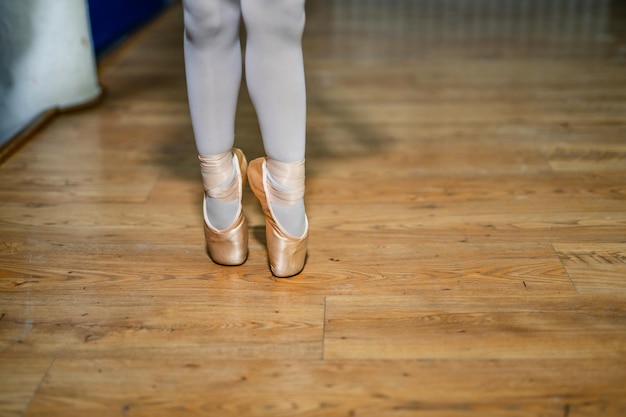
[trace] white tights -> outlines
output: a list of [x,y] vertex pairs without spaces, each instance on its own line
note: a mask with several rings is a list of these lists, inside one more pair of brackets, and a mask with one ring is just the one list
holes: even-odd
[[[265,151],[268,157],[276,161],[288,163],[303,161],[305,156],[306,96],[301,39],[305,21],[304,0],[183,0],[185,31],[184,47],[189,104],[197,150],[200,155],[209,156],[224,154],[233,147],[235,135],[234,130],[236,109],[242,74],[240,23],[243,18],[246,30],[245,73],[248,90],[259,120]],[[273,207],[278,219],[285,229],[298,236],[304,232],[305,225],[304,202],[300,201],[288,207]],[[217,229],[227,227],[235,217],[237,204],[233,201],[219,201],[207,196],[207,214]],[[276,183],[279,188],[284,184]]]
[[246,30],[245,73],[248,90],[258,116],[265,150],[270,158],[283,162],[295,162],[305,158],[306,98],[301,39],[305,21],[304,0],[183,0],[186,37],[184,43],[189,103],[198,154],[213,155],[229,151],[234,143],[235,114],[242,72],[241,45],[239,34],[239,25],[242,17]]

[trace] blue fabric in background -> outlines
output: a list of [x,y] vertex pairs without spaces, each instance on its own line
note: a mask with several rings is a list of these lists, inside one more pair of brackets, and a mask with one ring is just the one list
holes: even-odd
[[98,55],[130,32],[136,29],[153,17],[168,4],[171,0],[88,0],[91,26],[94,46],[96,54]]

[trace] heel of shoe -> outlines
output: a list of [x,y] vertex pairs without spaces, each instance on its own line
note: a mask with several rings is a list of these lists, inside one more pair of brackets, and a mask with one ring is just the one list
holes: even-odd
[[265,186],[267,182],[265,163],[265,158],[259,158],[250,162],[248,169],[248,181],[253,192],[261,204],[266,220],[266,236],[270,270],[275,277],[286,278],[299,274],[304,269],[306,258],[308,243],[308,222],[305,233],[299,237],[293,236],[286,232],[276,221],[271,209]]
[[207,251],[211,259],[217,264],[228,266],[235,266],[243,264],[246,260],[248,255],[248,227],[242,212],[230,228],[224,231],[213,231],[205,221],[204,228]]
[[273,228],[270,222],[266,222],[266,235],[270,268],[273,275],[280,278],[285,278],[297,275],[304,269],[306,260],[308,241],[308,231],[302,236],[298,238],[285,236],[280,231]]

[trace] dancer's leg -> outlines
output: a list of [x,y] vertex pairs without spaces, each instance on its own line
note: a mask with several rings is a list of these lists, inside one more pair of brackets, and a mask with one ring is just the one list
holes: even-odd
[[184,47],[189,104],[195,139],[198,152],[201,157],[203,178],[207,192],[206,201],[207,216],[215,228],[222,229],[231,224],[237,215],[238,201],[235,194],[224,198],[220,188],[227,188],[234,181],[237,162],[230,153],[234,142],[235,115],[242,71],[241,50],[239,35],[239,25],[241,17],[240,0],[183,0],[185,30]]
[[239,35],[239,24],[241,14],[239,0],[183,0],[185,29],[184,48],[189,103],[192,122],[198,153],[202,155],[212,155],[230,151],[234,142],[234,131],[235,115],[242,72],[241,49]]
[[[293,192],[301,196],[304,183],[304,170],[306,119],[306,96],[303,59],[301,41],[305,21],[304,0],[241,0],[242,14],[247,32],[246,61],[246,79],[249,92],[258,116],[265,149],[267,156],[267,168],[272,186],[282,192]],[[303,199],[287,202],[283,199],[274,199],[273,210],[279,223],[292,235],[300,236],[306,231],[306,219]],[[291,172],[298,172],[297,178],[285,178],[280,175],[285,172],[285,164],[294,163],[303,169],[287,170]],[[294,187],[293,180],[302,182]]]

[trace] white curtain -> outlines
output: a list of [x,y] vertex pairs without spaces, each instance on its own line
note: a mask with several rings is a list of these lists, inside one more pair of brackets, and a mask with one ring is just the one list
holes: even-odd
[[86,0],[0,0],[0,145],[7,141],[43,112],[50,109],[72,107],[94,100],[101,92],[98,81]]

